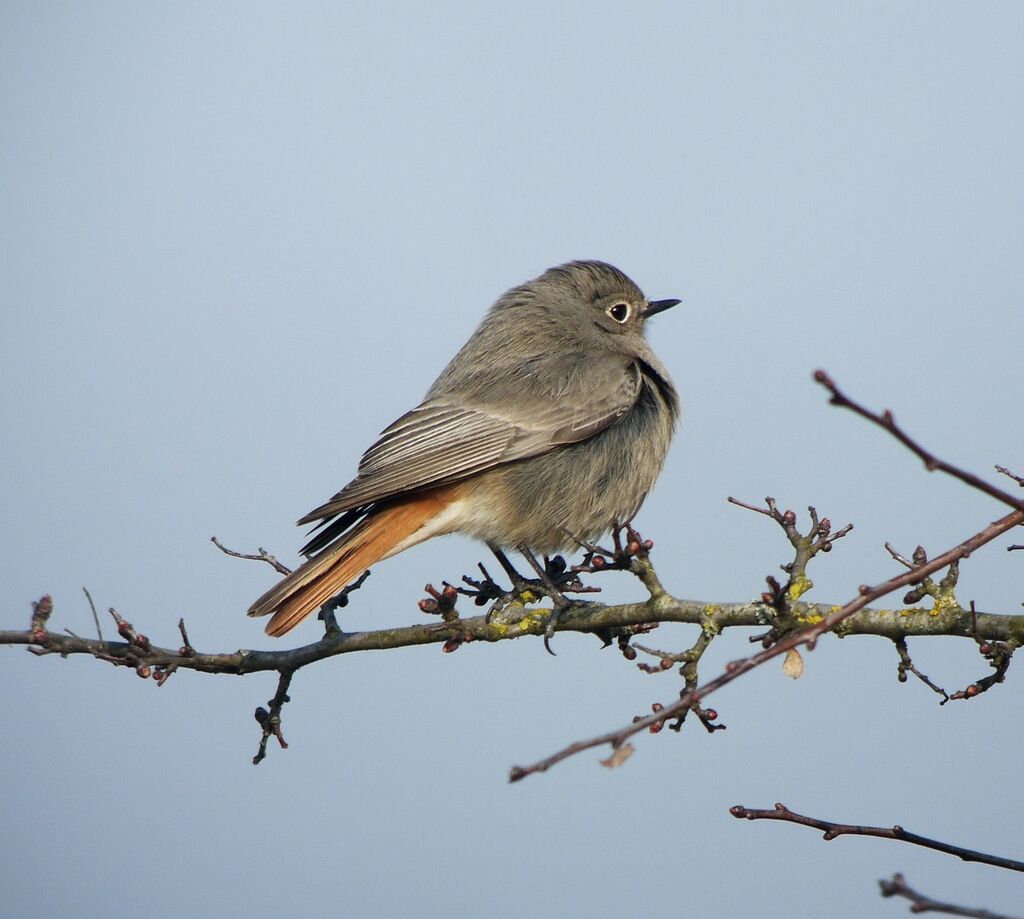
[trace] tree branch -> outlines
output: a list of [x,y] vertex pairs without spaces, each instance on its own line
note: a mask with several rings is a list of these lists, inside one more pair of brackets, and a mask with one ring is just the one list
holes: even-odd
[[[200,653],[189,645],[186,652],[152,645],[145,659],[154,666],[174,664],[178,669],[210,673],[241,675],[264,671],[294,670],[340,654],[444,643],[457,634],[466,641],[494,642],[543,635],[546,608],[523,610],[519,621],[488,623],[485,616],[458,619],[456,623],[424,623],[395,628],[356,632],[339,632],[302,647],[277,651],[243,649],[232,652]],[[555,628],[560,632],[590,633],[604,637],[617,630],[657,622],[689,623],[716,632],[732,627],[763,627],[772,609],[762,602],[720,603],[676,598],[666,594],[654,601],[604,606],[597,604],[566,610]],[[880,609],[864,608],[842,623],[842,636],[871,635],[894,640],[905,637],[950,636],[1000,641],[1024,639],[1024,615],[984,613],[958,608],[952,621],[932,615],[929,610],[912,608]],[[51,632],[27,630],[0,630],[0,645],[26,645],[38,655],[107,655],[112,663],[137,664],[140,649],[128,642],[107,642]],[[796,602],[792,610],[805,621],[822,622],[837,609],[831,604]]]
[[935,900],[917,892],[907,885],[902,874],[896,873],[890,881],[879,880],[880,892],[883,897],[899,896],[911,901],[911,913],[938,912],[976,919],[1016,919],[1004,914],[998,914],[983,908],[970,908]]
[[1024,862],[988,854],[939,841],[907,831],[902,826],[878,827],[843,824],[806,816],[793,812],[781,803],[776,803],[773,809],[750,809],[738,804],[730,808],[730,813],[738,819],[757,820],[774,820],[792,823],[821,830],[826,841],[845,835],[869,836],[904,842],[955,856],[965,861],[982,863],[1014,871],[1024,872]]

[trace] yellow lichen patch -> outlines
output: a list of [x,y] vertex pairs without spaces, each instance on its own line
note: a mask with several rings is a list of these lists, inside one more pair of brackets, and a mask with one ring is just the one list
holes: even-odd
[[544,631],[551,610],[541,609],[526,611],[525,615],[516,624],[517,628],[522,632],[539,634]]
[[721,607],[715,604],[706,604],[702,609],[702,617],[703,621],[701,627],[703,632],[706,637],[714,637],[721,633],[722,628],[714,618]]
[[787,591],[787,597],[789,601],[794,602],[798,601],[803,595],[813,588],[813,582],[805,576],[799,576],[793,580]]
[[795,617],[796,621],[802,625],[814,625],[823,621],[825,617],[816,612],[805,615],[797,613]]

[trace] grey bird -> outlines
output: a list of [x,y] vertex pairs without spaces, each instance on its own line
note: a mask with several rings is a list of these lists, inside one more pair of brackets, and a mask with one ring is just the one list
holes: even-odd
[[679,300],[648,301],[638,286],[617,268],[601,261],[575,261],[554,268],[504,294],[490,309],[481,324],[432,385],[422,403],[387,427],[362,457],[356,477],[328,501],[298,520],[299,524],[318,522],[316,535],[302,548],[308,560],[251,605],[249,616],[272,615],[265,632],[280,637],[354,581],[367,567],[432,537],[457,531],[477,538],[498,552],[517,548],[535,565],[534,553],[552,554],[596,540],[614,527],[633,518],[660,473],[680,409],[678,396],[667,371],[646,342],[643,329],[648,318],[677,304]]

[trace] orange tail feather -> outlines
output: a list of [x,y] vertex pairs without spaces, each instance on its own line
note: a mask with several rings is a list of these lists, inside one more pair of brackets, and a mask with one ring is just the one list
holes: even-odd
[[454,497],[454,488],[446,487],[426,492],[373,513],[351,530],[298,568],[254,603],[248,611],[251,616],[273,614],[265,629],[268,636],[281,637],[351,583],[370,566],[394,553],[405,542],[437,515]]

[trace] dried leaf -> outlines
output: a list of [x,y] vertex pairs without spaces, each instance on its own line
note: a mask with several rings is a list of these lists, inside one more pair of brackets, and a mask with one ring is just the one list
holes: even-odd
[[630,743],[625,743],[613,749],[612,754],[606,759],[600,760],[600,764],[608,768],[615,768],[624,764],[632,755],[635,751],[635,747]]
[[783,669],[784,674],[793,679],[798,679],[803,675],[804,669],[804,664],[803,659],[799,652],[795,647],[788,650],[784,660]]

